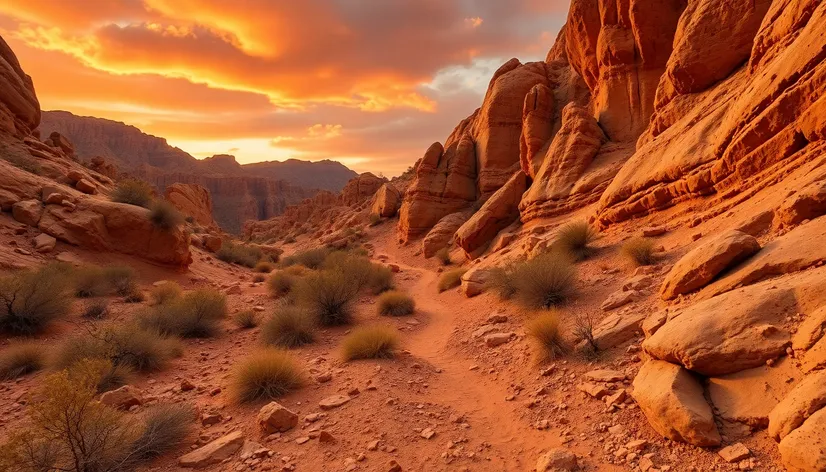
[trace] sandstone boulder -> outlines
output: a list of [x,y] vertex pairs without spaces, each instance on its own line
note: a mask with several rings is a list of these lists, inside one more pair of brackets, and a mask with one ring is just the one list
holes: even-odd
[[67,138],[56,131],[55,131],[50,134],[49,139],[54,147],[58,147],[68,156],[73,156],[75,152],[74,146],[72,144]]
[[489,198],[476,213],[456,231],[456,243],[469,255],[478,253],[478,251],[485,249],[498,233],[518,218],[518,206],[527,185],[526,176],[521,170],[517,170],[506,183]]
[[666,438],[703,447],[720,445],[721,438],[715,424],[711,408],[705,400],[701,384],[691,373],[679,366],[666,362],[653,360],[645,363],[635,377],[633,396],[653,428]]
[[826,409],[821,409],[810,417],[799,427],[785,437],[779,444],[779,449],[783,462],[788,472],[822,472],[826,470]]
[[222,246],[223,240],[220,236],[212,234],[208,234],[203,237],[204,247],[209,251],[214,253],[218,251]]
[[101,403],[108,406],[119,409],[127,410],[133,406],[138,406],[143,404],[143,399],[140,390],[135,387],[128,385],[126,385],[115,390],[109,391],[102,394],[100,400]]
[[57,242],[55,238],[45,233],[41,233],[32,240],[32,244],[37,252],[45,253],[50,252],[55,248]]
[[215,227],[216,224],[213,218],[213,204],[211,194],[206,188],[199,185],[193,184],[175,183],[166,187],[164,194],[164,198],[168,201],[183,214],[192,217],[198,224],[208,227]]
[[789,198],[784,200],[782,204],[775,214],[774,225],[776,227],[791,226],[796,225],[806,220],[811,220],[826,214],[826,180],[819,180],[811,183]]
[[386,181],[387,179],[378,177],[368,171],[351,180],[346,184],[341,193],[341,201],[343,205],[350,206],[361,202],[373,196]]
[[701,288],[726,269],[747,258],[760,250],[760,245],[754,237],[736,230],[732,230],[701,244],[682,257],[673,267],[664,280],[660,291],[662,298],[668,300]]
[[40,107],[31,78],[22,69],[14,53],[5,41],[0,37],[0,79],[0,95],[3,105],[0,109],[0,128],[13,135],[21,137],[27,135],[38,126],[41,116]]
[[43,207],[38,200],[26,200],[15,203],[12,207],[12,215],[15,220],[19,222],[27,225],[36,227],[43,213]]
[[371,207],[371,213],[384,218],[389,218],[395,216],[401,203],[401,194],[392,183],[384,183],[373,196]]
[[440,219],[427,234],[422,242],[423,255],[427,258],[434,256],[439,250],[449,245],[458,229],[467,221],[470,216],[470,212],[456,212],[448,215]]
[[603,350],[611,348],[634,338],[641,330],[641,326],[646,317],[644,313],[632,313],[622,314],[612,314],[603,319],[594,329],[594,339],[598,348]]
[[75,183],[75,188],[81,192],[87,194],[93,195],[98,193],[97,185],[89,180],[84,178],[85,179],[81,179]]
[[771,412],[769,416],[768,432],[770,436],[779,441],[801,426],[811,416],[816,412],[826,407],[826,371],[813,372],[797,384],[794,388]]
[[220,463],[229,458],[241,449],[245,441],[242,431],[237,431],[221,437],[179,458],[178,464],[182,467],[193,468],[201,468]]
[[259,427],[265,434],[269,434],[288,431],[296,426],[298,422],[298,415],[276,402],[272,402],[262,407],[259,413],[257,419]]
[[490,268],[488,269],[477,267],[473,267],[464,273],[461,278],[461,291],[466,297],[470,298],[480,294],[484,291],[491,274]]
[[570,451],[565,449],[553,449],[541,455],[537,461],[536,468],[536,472],[571,472],[578,470],[577,456]]

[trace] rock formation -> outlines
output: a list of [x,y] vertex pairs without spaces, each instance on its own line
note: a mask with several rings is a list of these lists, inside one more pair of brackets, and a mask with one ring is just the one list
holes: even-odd
[[186,216],[190,216],[198,223],[207,227],[215,227],[216,223],[213,219],[213,205],[211,196],[209,190],[199,185],[185,184],[180,184],[176,183],[167,187],[165,192],[164,197]]

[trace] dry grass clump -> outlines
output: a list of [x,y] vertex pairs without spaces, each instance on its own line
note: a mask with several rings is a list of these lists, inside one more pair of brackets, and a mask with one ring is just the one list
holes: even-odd
[[10,380],[40,370],[45,366],[46,352],[45,346],[39,343],[29,341],[25,341],[11,344],[0,352],[0,380]]
[[283,306],[278,308],[268,320],[263,324],[261,332],[262,339],[265,344],[272,346],[286,348],[295,348],[313,342],[315,335],[316,324],[315,319],[311,313],[302,307],[288,306]]
[[461,279],[463,275],[467,272],[467,269],[462,268],[458,268],[443,273],[439,280],[437,285],[439,293],[455,288],[461,285]]
[[399,337],[396,330],[389,327],[378,325],[355,328],[350,334],[346,336],[342,342],[343,357],[346,361],[361,359],[392,358],[399,344]]
[[285,297],[291,293],[299,277],[286,270],[280,270],[270,275],[267,281],[270,295],[274,298],[278,298]]
[[181,406],[154,408],[141,417],[121,412],[96,401],[98,379],[96,370],[81,364],[71,371],[63,371],[50,375],[45,381],[35,401],[30,402],[31,423],[12,432],[0,449],[0,470],[30,471],[115,472],[136,469],[141,461],[149,459],[180,445],[191,430],[193,414],[185,415]]
[[261,261],[257,263],[253,269],[255,272],[262,273],[269,273],[273,271],[274,267],[274,266],[271,262],[267,261]]
[[490,290],[496,293],[501,300],[509,300],[515,296],[517,292],[517,288],[514,282],[514,275],[515,265],[509,265],[504,267],[496,267],[491,269],[485,284],[486,289]]
[[156,200],[150,204],[150,211],[149,218],[151,222],[155,227],[165,231],[171,230],[183,224],[185,220],[182,214],[170,203],[164,200]]
[[138,291],[135,270],[128,266],[114,265],[105,267],[91,266],[84,266],[73,271],[72,276],[75,288],[75,295],[80,298],[99,297],[112,294],[123,296],[129,296]]
[[573,263],[567,255],[557,252],[552,252],[540,255],[516,266],[512,276],[512,282],[516,288],[517,299],[526,307],[534,309],[546,309],[566,302],[575,292],[576,271]]
[[241,361],[235,368],[232,374],[232,389],[236,398],[241,402],[247,402],[262,399],[274,399],[300,388],[304,382],[302,370],[297,361],[287,352],[271,348],[261,350],[250,355]]
[[253,275],[252,280],[253,283],[261,283],[267,280],[267,278],[265,274],[259,273],[257,273]]
[[82,313],[83,318],[94,320],[101,320],[107,317],[109,313],[109,302],[105,299],[92,299],[85,306]]
[[413,314],[415,310],[415,302],[412,297],[401,291],[389,291],[382,294],[377,301],[378,313],[382,315],[393,316],[403,316]]
[[173,338],[166,337],[155,331],[145,329],[135,324],[109,326],[77,336],[69,338],[62,342],[55,354],[53,362],[57,368],[68,368],[83,360],[90,359],[98,359],[110,361],[113,366],[118,366],[145,372],[157,371],[163,368],[167,361],[181,354],[181,347],[179,342]]
[[233,321],[235,325],[242,329],[250,329],[254,328],[258,326],[258,318],[256,314],[253,310],[243,310],[233,316]]
[[308,275],[301,279],[300,283],[296,285],[297,298],[301,306],[306,308],[319,324],[325,326],[331,326],[347,324],[351,321],[354,310],[354,302],[358,295],[358,288],[349,275],[342,272],[330,270]]
[[252,268],[261,261],[264,256],[263,252],[258,248],[225,240],[216,254],[217,258],[225,262],[232,263]]
[[209,289],[199,289],[188,293],[165,304],[152,307],[141,317],[141,324],[146,328],[154,330],[162,334],[183,337],[210,337],[216,335],[221,321],[227,314],[226,297],[219,292]]
[[147,182],[136,179],[125,179],[118,182],[111,196],[111,200],[116,202],[123,203],[149,208],[153,198],[153,189]]
[[625,242],[622,246],[621,253],[633,263],[641,266],[654,264],[656,262],[656,258],[654,254],[654,240],[642,237],[634,237]]
[[372,227],[376,226],[382,223],[383,220],[381,216],[377,214],[373,213],[372,212],[369,216],[369,226]]
[[560,332],[560,327],[559,316],[556,311],[552,310],[540,314],[528,322],[526,326],[526,331],[536,344],[540,360],[553,360],[563,355],[568,350]]
[[452,264],[452,261],[449,247],[443,247],[436,252],[435,256],[444,266],[448,266]]
[[325,270],[339,272],[346,275],[353,285],[354,290],[359,291],[366,289],[376,295],[393,288],[393,275],[391,270],[383,265],[372,263],[365,254],[357,251],[335,251],[329,254],[324,264]]
[[155,305],[162,305],[170,302],[182,296],[183,290],[177,282],[167,281],[165,283],[155,286],[150,291],[150,297]]
[[330,253],[330,250],[325,248],[316,248],[297,253],[282,259],[282,263],[283,267],[287,267],[295,265],[301,265],[309,269],[319,269],[324,263]]
[[42,330],[53,320],[64,317],[68,314],[71,306],[70,285],[67,274],[62,266],[50,264],[35,270],[24,270],[0,277],[0,331],[5,331],[17,334],[33,334]]
[[573,260],[578,261],[586,259],[592,255],[595,250],[589,245],[597,238],[598,234],[586,221],[580,222],[572,222],[562,227],[554,243],[557,249],[562,251],[570,256]]
[[114,265],[103,267],[103,276],[109,289],[117,295],[122,296],[128,296],[137,291],[136,274],[135,270],[128,266]]

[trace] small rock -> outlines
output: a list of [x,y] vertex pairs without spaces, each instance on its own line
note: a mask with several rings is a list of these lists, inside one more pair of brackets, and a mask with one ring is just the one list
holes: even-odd
[[387,467],[387,471],[390,472],[402,472],[402,468],[399,463],[395,460],[390,460]]
[[540,456],[536,465],[536,472],[563,472],[574,471],[578,468],[576,456],[571,452],[565,449],[553,449]]
[[241,448],[245,441],[241,431],[228,434],[217,439],[181,457],[178,462],[181,467],[200,468],[219,463],[224,461],[236,453]]
[[738,443],[722,448],[718,453],[726,462],[731,463],[738,462],[750,456],[750,450],[745,446],[741,443]]
[[509,342],[513,338],[513,333],[496,333],[485,336],[485,344],[489,347],[496,347]]
[[322,430],[319,434],[319,442],[324,443],[334,443],[335,439],[333,435],[327,431],[326,430]]
[[352,399],[348,396],[342,395],[335,395],[322,399],[319,403],[319,407],[324,410],[328,410],[332,409],[337,408],[349,402]]
[[134,406],[138,406],[143,404],[143,400],[138,389],[130,385],[126,385],[115,390],[106,392],[100,397],[100,402],[105,405],[123,410],[127,410]]
[[298,415],[276,402],[272,402],[262,407],[259,413],[257,419],[259,427],[264,433],[269,434],[288,431],[296,426],[298,422]]
[[421,433],[421,437],[425,439],[430,439],[436,435],[435,431],[431,428],[425,428]]

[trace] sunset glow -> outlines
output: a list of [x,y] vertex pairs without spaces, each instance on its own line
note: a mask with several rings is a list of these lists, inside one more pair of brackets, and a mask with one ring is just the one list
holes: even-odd
[[443,140],[457,122],[478,107],[492,72],[513,55],[524,61],[543,59],[565,17],[567,2],[548,0],[427,0],[423,1],[267,0],[84,0],[77,2],[57,0],[0,0],[0,32],[17,54],[24,69],[32,76],[42,108],[123,121],[159,136],[199,158],[230,152],[242,163],[293,158],[313,160],[336,159],[359,171],[369,170],[394,176],[412,164],[434,140]]

